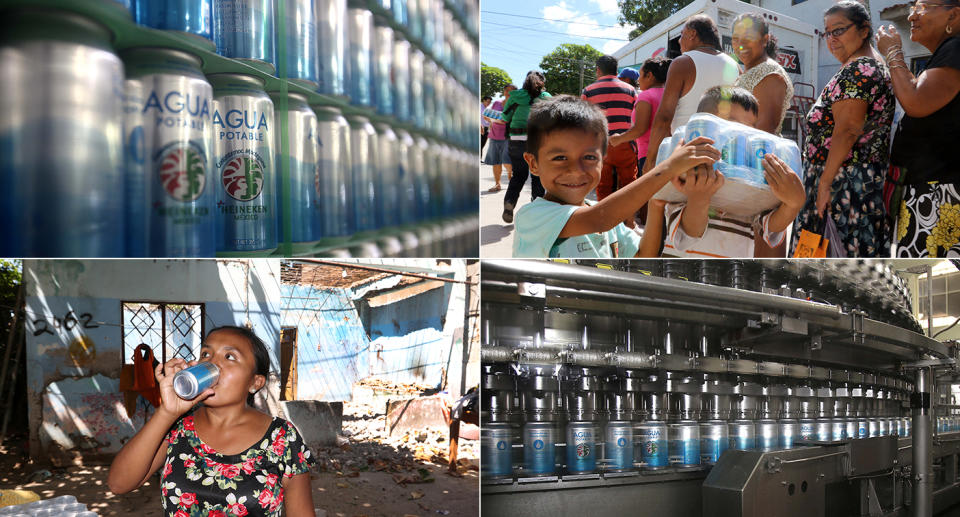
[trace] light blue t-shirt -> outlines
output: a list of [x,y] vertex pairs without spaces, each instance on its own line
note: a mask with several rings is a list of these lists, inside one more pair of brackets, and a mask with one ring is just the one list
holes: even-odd
[[[640,236],[621,223],[608,231],[564,238],[557,238],[567,222],[579,206],[562,204],[538,198],[519,209],[515,217],[516,232],[514,236],[513,256],[527,258],[607,258],[634,257],[639,249]],[[585,201],[589,205],[595,204],[590,201]]]

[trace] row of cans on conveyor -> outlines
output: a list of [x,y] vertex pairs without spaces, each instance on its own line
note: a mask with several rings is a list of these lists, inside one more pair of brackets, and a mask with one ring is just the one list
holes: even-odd
[[[477,211],[476,158],[457,148],[357,116],[344,117],[335,107],[310,107],[302,95],[267,95],[260,78],[239,74],[202,74],[200,58],[179,50],[148,47],[126,50],[121,59],[110,47],[110,32],[98,22],[70,12],[42,9],[21,9],[7,12],[0,42],[0,148],[0,191],[4,197],[2,213],[7,229],[0,241],[5,256],[211,256],[216,252],[249,252],[277,248],[282,212],[289,216],[293,243],[374,231],[389,226],[420,223]],[[277,127],[287,117],[287,142]],[[290,191],[284,195],[282,170],[286,172]]]
[[[129,7],[137,23],[153,28],[177,31],[191,35],[205,43],[215,43],[217,54],[245,62],[269,73],[292,80],[321,93],[349,97],[352,104],[373,107],[381,114],[389,115],[466,146],[474,145],[476,118],[472,101],[478,88],[479,51],[477,42],[470,38],[441,0],[383,0],[377,15],[358,2],[339,0],[117,0]],[[402,32],[393,30],[390,21],[406,26],[419,43],[411,44]],[[280,42],[280,28],[287,36]]]
[[[805,419],[719,420],[641,421],[571,421],[566,423],[547,421],[529,421],[521,427],[505,422],[484,423],[482,427],[481,457],[482,475],[486,478],[511,477],[516,473],[528,476],[550,476],[558,474],[587,474],[599,472],[625,472],[639,469],[653,471],[669,468],[696,468],[714,466],[726,450],[756,450],[767,451],[791,449],[805,442],[829,442],[887,436],[910,437],[911,423],[910,417],[872,417],[857,419]],[[941,432],[957,431],[944,424]]]

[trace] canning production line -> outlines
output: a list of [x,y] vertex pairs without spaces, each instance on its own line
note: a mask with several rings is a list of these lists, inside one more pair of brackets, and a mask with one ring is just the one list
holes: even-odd
[[950,396],[950,384],[960,382],[955,370],[956,344],[927,338],[914,318],[907,283],[885,261],[625,260],[607,264],[522,260],[487,260],[482,263],[482,452],[481,511],[483,515],[832,516],[933,515],[960,509],[960,408]]

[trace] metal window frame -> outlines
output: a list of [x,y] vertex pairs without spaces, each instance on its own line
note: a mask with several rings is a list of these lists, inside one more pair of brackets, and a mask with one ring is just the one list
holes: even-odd
[[153,304],[161,307],[161,337],[162,343],[161,352],[162,358],[155,358],[163,364],[168,360],[166,356],[166,306],[171,305],[192,305],[200,307],[200,327],[201,341],[206,327],[206,302],[178,301],[134,300],[127,300],[121,299],[120,315],[121,341],[122,352],[121,357],[121,366],[126,364],[127,355],[126,332],[125,320],[123,315],[126,304]]

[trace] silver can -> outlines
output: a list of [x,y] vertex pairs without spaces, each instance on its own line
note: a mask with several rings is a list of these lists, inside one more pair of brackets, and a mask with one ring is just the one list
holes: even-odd
[[754,422],[749,420],[737,420],[729,423],[729,431],[730,449],[739,450],[753,450],[756,446],[756,430]]
[[380,228],[393,225],[399,222],[399,196],[401,177],[399,141],[397,135],[388,124],[379,122],[374,125],[377,133],[377,159],[375,189],[376,204],[375,208],[376,226]]
[[817,439],[816,427],[816,423],[815,419],[805,418],[800,420],[799,425],[800,430],[799,435],[799,440],[804,441],[813,441]]
[[779,432],[779,425],[776,420],[769,419],[766,419],[756,422],[756,448],[763,451],[769,451],[777,449],[780,441]]
[[392,77],[394,115],[400,120],[404,122],[412,122],[410,108],[410,63],[411,47],[409,42],[403,39],[402,35],[396,34],[396,40],[393,47],[393,79]]
[[817,441],[832,441],[832,419],[826,418],[817,418],[815,426],[815,435]]
[[858,438],[858,421],[854,418],[846,418],[845,421],[845,428],[846,438],[850,439],[854,439]]
[[372,56],[373,18],[371,12],[365,9],[349,8],[347,12],[348,41],[347,58],[345,67],[346,93],[350,98],[352,104],[367,106],[372,105]]
[[780,421],[780,449],[790,449],[794,447],[795,442],[799,440],[800,429],[800,425],[797,420],[789,419],[784,419]]
[[409,63],[410,89],[409,94],[411,115],[410,120],[413,124],[419,128],[426,128],[424,80],[424,69],[425,55],[419,49],[411,48]]
[[623,421],[612,421],[607,424],[605,434],[604,461],[605,459],[607,471],[619,472],[633,469],[634,453],[634,447],[633,426],[631,422]]
[[[307,242],[319,240],[322,236],[320,207],[316,185],[319,161],[318,152],[318,123],[317,116],[307,103],[307,97],[298,93],[291,92],[285,97],[277,93],[270,93],[276,111],[278,124],[282,119],[282,113],[286,112],[287,124],[287,148],[283,148],[281,140],[282,131],[275,131],[276,171],[287,170],[288,185],[284,196],[282,174],[275,174],[276,199],[280,200],[277,212],[279,221],[289,221],[289,223],[278,226],[278,241],[283,237],[282,233],[289,232],[288,239],[292,242]],[[281,200],[288,200],[286,207]]]
[[414,170],[414,176],[412,179],[416,187],[417,222],[425,222],[431,218],[431,213],[430,206],[432,202],[432,194],[430,182],[428,159],[427,155],[430,147],[428,141],[422,135],[417,135],[416,140],[416,146],[413,150],[412,163]]
[[375,193],[376,155],[378,148],[376,131],[367,117],[352,115],[347,118],[350,128],[351,169],[347,190],[348,214],[351,232],[358,233],[372,230],[376,228],[376,221],[375,214],[376,200]]
[[832,441],[839,441],[847,438],[846,429],[846,423],[845,419],[841,418],[835,418],[830,420],[831,430],[830,436]]
[[348,211],[348,192],[351,170],[350,126],[337,108],[324,106],[317,109],[318,125],[319,166],[316,174],[315,185],[320,212],[321,238],[327,238],[349,236],[351,223]]
[[107,27],[80,15],[64,11],[25,9],[6,10],[0,28],[0,115],[0,191],[4,197],[0,214],[5,227],[0,240],[0,251],[7,257],[45,256],[90,257],[124,255],[124,193],[123,110],[124,73],[122,63],[110,47],[111,34]]
[[316,0],[318,56],[318,91],[325,94],[341,96],[345,94],[344,78],[347,47],[347,0]]
[[672,423],[668,425],[668,437],[669,441],[668,450],[668,459],[671,466],[680,467],[689,467],[701,465],[699,426],[695,420]]
[[423,66],[423,81],[424,127],[431,132],[438,133],[438,105],[437,94],[438,66],[431,58],[425,58]]
[[373,103],[379,113],[386,115],[392,115],[394,111],[393,86],[393,80],[392,71],[393,65],[394,33],[392,28],[386,25],[377,24],[374,29],[372,52],[372,87]]
[[274,105],[264,90],[264,81],[257,77],[242,74],[224,73],[207,76],[214,88],[214,109],[213,116],[215,169],[217,176],[216,240],[218,252],[240,252],[275,249],[277,245],[277,208],[275,192],[276,178],[274,123]]
[[399,143],[398,155],[399,159],[398,182],[398,198],[396,214],[400,224],[405,225],[414,222],[416,218],[416,191],[413,153],[416,146],[415,141],[409,132],[399,128],[396,132]]
[[869,417],[867,423],[868,421],[868,433],[869,437],[876,437],[881,436],[880,420],[876,417]]
[[147,178],[146,157],[144,135],[144,118],[142,109],[145,103],[145,99],[143,83],[136,79],[127,79],[124,83],[123,111],[124,115],[123,134],[124,162],[124,194],[126,222],[125,230],[126,252],[129,257],[147,257],[147,237],[148,233],[147,218],[148,201],[146,197],[145,183]]
[[144,132],[148,177],[146,189],[149,206],[149,257],[212,257],[215,251],[214,216],[216,189],[213,161],[212,88],[200,70],[201,60],[197,56],[175,49],[145,47],[126,50],[123,54],[128,76],[142,81],[146,98],[144,106]]
[[711,465],[716,464],[720,457],[729,445],[729,432],[727,423],[720,420],[712,420],[700,423],[700,439],[701,463],[705,465]]

